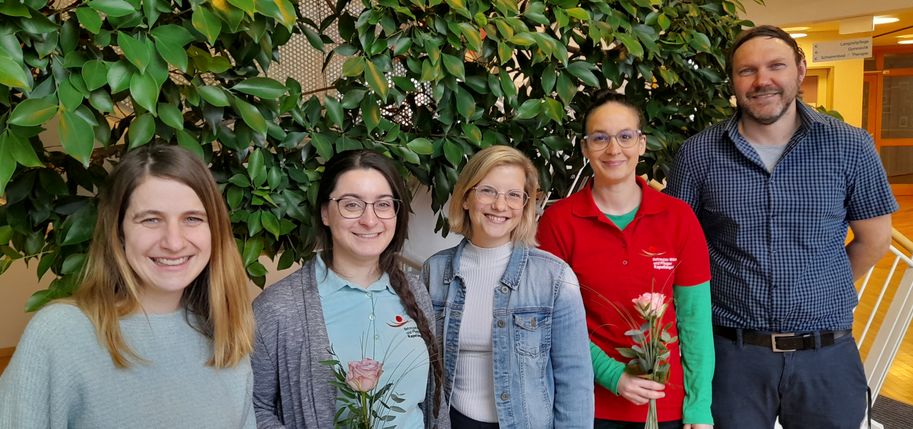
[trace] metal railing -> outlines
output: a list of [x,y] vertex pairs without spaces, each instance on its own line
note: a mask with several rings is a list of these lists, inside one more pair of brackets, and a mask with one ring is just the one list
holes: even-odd
[[[858,336],[857,344],[864,353],[864,366],[868,384],[872,391],[873,399],[877,398],[913,318],[913,244],[911,240],[895,229],[892,235],[893,240],[888,254],[866,274],[859,286],[858,291],[860,302],[867,301],[872,295],[876,295],[872,308],[857,306],[856,315],[857,330],[865,315],[865,321]],[[863,349],[870,333],[875,333],[874,341],[870,347]],[[884,278],[880,285],[870,285],[871,280]]]

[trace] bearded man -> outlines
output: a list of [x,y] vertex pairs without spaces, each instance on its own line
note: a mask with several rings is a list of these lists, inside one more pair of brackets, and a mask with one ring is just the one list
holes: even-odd
[[[869,133],[814,110],[797,98],[807,67],[802,50],[790,36],[778,27],[760,26],[743,31],[731,46],[727,68],[738,108],[733,117],[688,139],[678,153],[666,192],[691,204],[706,234],[711,262],[715,358],[712,411],[717,428],[771,428],[778,417],[785,428],[858,428],[865,414],[867,384],[857,347],[852,335],[853,310],[857,302],[854,284],[889,248],[891,237],[891,215],[898,207]],[[853,240],[845,244],[848,226],[853,232]]]

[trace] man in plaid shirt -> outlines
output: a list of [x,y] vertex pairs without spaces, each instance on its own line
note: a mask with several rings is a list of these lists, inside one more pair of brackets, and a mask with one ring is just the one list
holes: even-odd
[[[859,428],[866,408],[866,379],[852,332],[852,312],[857,302],[854,280],[862,276],[887,251],[891,240],[891,214],[898,209],[872,140],[865,131],[818,113],[796,98],[807,68],[804,54],[792,38],[776,26],[761,26],[742,31],[730,50],[728,68],[739,111],[729,120],[711,127],[686,141],[677,156],[666,192],[691,204],[706,234],[711,260],[714,337],[716,365],[712,411],[717,428],[771,428],[777,416],[785,427],[820,428]],[[845,245],[847,227],[853,230],[854,240]]]

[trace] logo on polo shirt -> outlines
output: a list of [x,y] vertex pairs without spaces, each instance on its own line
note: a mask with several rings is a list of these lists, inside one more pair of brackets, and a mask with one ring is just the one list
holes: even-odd
[[394,328],[398,328],[403,326],[411,321],[407,319],[401,315],[396,315],[392,321],[387,322],[387,325]]
[[662,251],[654,246],[650,246],[647,248],[642,250],[641,253],[643,256],[652,258],[654,270],[673,270],[677,262],[677,257],[663,257],[666,253],[666,251]]

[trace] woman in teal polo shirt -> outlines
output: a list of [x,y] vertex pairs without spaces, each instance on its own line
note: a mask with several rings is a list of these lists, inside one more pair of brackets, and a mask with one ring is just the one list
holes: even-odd
[[[678,200],[653,190],[636,173],[639,157],[645,153],[646,139],[641,130],[645,122],[640,111],[619,94],[606,92],[595,97],[583,120],[586,133],[582,149],[594,172],[594,179],[582,190],[547,209],[540,220],[538,236],[540,247],[558,256],[570,265],[579,279],[587,315],[596,385],[595,428],[643,428],[649,399],[656,399],[660,428],[707,428],[713,423],[710,411],[712,374],[714,366],[709,285],[709,256],[701,228],[689,206]],[[679,343],[670,345],[670,378],[665,385],[625,373],[625,361],[616,348],[632,347],[632,340],[623,334],[628,328],[619,311],[633,310],[632,299],[648,292],[658,292],[674,298],[665,315],[664,322],[672,322],[671,335],[679,335]]]
[[[292,275],[269,287],[255,300],[256,342],[251,360],[254,371],[254,407],[259,428],[334,428],[338,409],[336,380],[330,366],[319,363],[332,358],[331,351],[343,365],[369,358],[383,363],[383,371],[377,384],[378,389],[392,382],[392,389],[402,402],[387,401],[389,408],[375,405],[374,410],[381,416],[392,417],[383,425],[406,429],[440,427],[442,422],[435,418],[440,408],[439,386],[442,372],[433,331],[431,300],[418,279],[405,276],[396,257],[405,240],[409,213],[409,197],[402,179],[391,160],[376,152],[362,150],[339,153],[327,162],[318,190],[319,211],[321,252]],[[339,410],[343,419],[349,411]]]

